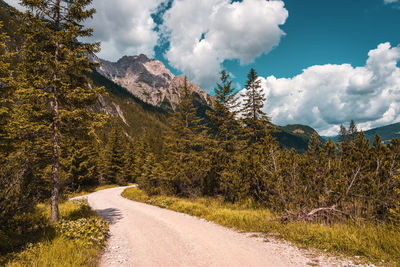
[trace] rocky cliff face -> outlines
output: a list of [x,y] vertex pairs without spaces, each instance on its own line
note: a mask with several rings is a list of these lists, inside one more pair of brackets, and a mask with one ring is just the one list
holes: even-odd
[[[143,54],[138,56],[124,56],[116,62],[111,62],[94,57],[91,60],[102,64],[96,69],[100,74],[111,80],[124,88],[143,101],[151,105],[162,108],[166,110],[173,110],[180,99],[179,89],[182,85],[184,80],[184,76],[174,76],[165,66],[162,62],[156,60],[150,59]],[[205,105],[212,106],[212,97],[195,84],[187,82],[197,100]]]

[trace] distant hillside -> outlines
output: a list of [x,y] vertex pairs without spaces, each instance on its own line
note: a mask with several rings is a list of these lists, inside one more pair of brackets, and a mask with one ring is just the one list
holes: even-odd
[[10,6],[2,0],[0,0],[0,21],[2,22],[3,26],[2,31],[7,33],[11,40],[8,44],[8,46],[12,49],[16,48],[17,46],[21,44],[22,40],[22,38],[16,34],[21,24],[21,19],[20,12],[14,8]]
[[393,124],[376,128],[365,131],[366,138],[369,139],[371,144],[372,144],[374,138],[376,134],[379,134],[381,138],[382,142],[387,143],[391,141],[394,138],[400,139],[400,123],[397,123]]
[[120,123],[129,135],[133,136],[140,135],[145,130],[152,134],[160,134],[160,130],[166,127],[167,113],[163,110],[143,102],[139,99],[123,88],[94,71],[88,75],[96,86],[104,86],[108,94],[104,95],[99,101],[99,107],[107,114],[113,117],[118,118]]
[[[308,143],[310,138],[313,133],[318,133],[312,128],[306,125],[294,124],[295,125],[279,126],[278,127],[279,132],[273,134],[275,135],[281,146],[289,149],[294,148],[300,153],[304,153],[308,147]],[[321,143],[325,143],[325,140],[321,137],[319,137]]]
[[[380,136],[383,143],[387,143],[391,141],[394,138],[400,139],[400,123],[396,123],[392,124],[375,128],[365,131],[364,132],[365,135],[368,140],[369,138],[370,144],[372,144],[375,136],[377,134]],[[339,138],[339,136],[333,136],[335,137],[331,137],[333,141],[338,142]]]

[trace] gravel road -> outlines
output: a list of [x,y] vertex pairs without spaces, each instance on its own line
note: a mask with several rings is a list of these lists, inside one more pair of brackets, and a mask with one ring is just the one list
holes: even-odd
[[301,250],[287,243],[273,239],[267,239],[259,234],[250,234],[240,233],[235,231],[198,218],[126,199],[120,196],[125,187],[119,187],[96,192],[86,196],[91,207],[100,215],[112,223],[110,230],[110,237],[104,253],[101,259],[100,266],[158,266],[169,267],[188,266],[192,267],[199,266],[275,266],[354,266],[349,261],[334,259],[319,255],[305,250]]

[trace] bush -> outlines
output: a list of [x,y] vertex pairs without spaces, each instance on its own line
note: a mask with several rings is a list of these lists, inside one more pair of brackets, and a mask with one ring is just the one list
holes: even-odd
[[51,266],[68,267],[80,267],[97,266],[97,261],[100,251],[98,247],[85,247],[82,245],[82,241],[74,240],[70,240],[62,237],[58,237],[50,241],[44,241],[34,244],[30,244],[20,253],[17,256],[13,261],[8,263],[6,267],[24,267],[28,266],[35,267]]
[[390,219],[392,223],[396,226],[400,226],[400,177],[397,177],[398,184],[398,187],[394,189],[395,191],[397,202],[395,199],[394,204],[394,205],[390,210],[389,208]]
[[[62,219],[58,226],[49,221],[50,213],[50,209],[49,205],[39,204],[35,214],[37,220],[29,219],[30,222],[36,221],[38,226],[34,222],[31,227],[40,227],[44,229],[33,235],[24,237],[23,242],[18,247],[14,247],[13,252],[3,257],[0,252],[0,266],[6,265],[10,267],[29,266],[37,267],[46,266],[61,266],[66,267],[93,266],[97,266],[97,258],[106,242],[106,240],[109,224],[96,216],[94,211],[90,209],[86,199],[65,202],[60,204],[60,214]],[[5,241],[9,246],[14,237],[9,238],[7,235],[2,234],[0,229],[0,244]],[[38,219],[45,219],[43,222]],[[36,240],[32,238],[36,236]]]
[[64,220],[60,221],[56,227],[59,234],[64,237],[73,240],[78,240],[82,241],[85,245],[90,246],[95,245],[102,246],[106,244],[106,240],[109,228],[109,223],[97,218],[83,218],[76,220]]
[[141,202],[145,202],[149,200],[150,199],[148,195],[142,190],[136,187],[132,187],[125,189],[121,195],[126,198],[137,201]]

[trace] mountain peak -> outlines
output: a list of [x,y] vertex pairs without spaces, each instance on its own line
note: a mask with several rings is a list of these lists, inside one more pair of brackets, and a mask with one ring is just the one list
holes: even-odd
[[[180,97],[178,88],[183,84],[184,76],[176,76],[160,61],[153,59],[149,59],[144,53],[136,56],[124,56],[116,62],[110,62],[93,56],[92,61],[101,63],[101,66],[97,68],[97,72],[121,86],[143,101],[154,106],[163,108],[169,110],[173,110]],[[195,84],[189,82],[189,86],[198,100],[205,105],[212,105],[212,97]]]
[[136,61],[137,62],[143,63],[143,64],[148,62],[154,59],[149,59],[146,55],[142,54],[141,54],[137,56],[128,56],[126,55],[120,58],[116,63],[121,64],[126,64],[130,62]]

